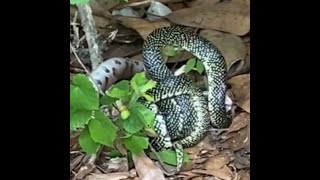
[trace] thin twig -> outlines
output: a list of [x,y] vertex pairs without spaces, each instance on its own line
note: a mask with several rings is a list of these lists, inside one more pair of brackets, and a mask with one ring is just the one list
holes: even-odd
[[89,72],[80,59],[75,51],[75,50],[71,43],[70,42],[70,47],[76,58],[79,63],[85,71],[86,73],[92,81],[95,86],[96,90],[98,90],[101,95],[105,95],[99,87],[91,76],[90,72]]
[[74,36],[75,36],[74,39],[76,42],[74,43],[78,46],[76,46],[78,49],[79,45],[78,47],[79,43],[79,28],[77,26],[77,22],[76,24],[78,14],[76,10],[73,20],[72,24],[71,22],[73,28]]
[[70,42],[70,47],[75,56],[79,63],[85,71],[87,74],[88,75],[90,75],[90,73],[80,59],[77,54],[74,48]]
[[98,37],[94,19],[93,20],[92,12],[91,8],[89,4],[84,4],[86,5],[79,5],[77,6],[81,17],[82,27],[83,25],[83,30],[85,33],[86,38],[90,55],[90,59],[92,67],[92,69],[96,69],[103,61],[99,47],[96,41]]

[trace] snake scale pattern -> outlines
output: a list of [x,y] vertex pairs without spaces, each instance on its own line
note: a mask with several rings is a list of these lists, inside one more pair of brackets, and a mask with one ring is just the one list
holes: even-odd
[[[140,72],[145,69],[149,77],[158,82],[156,87],[148,91],[155,98],[155,103],[149,103],[143,99],[139,99],[140,102],[150,108],[156,114],[155,127],[156,132],[159,136],[153,139],[151,143],[156,150],[169,149],[175,149],[177,157],[177,167],[176,172],[180,170],[183,160],[183,148],[192,146],[198,143],[203,137],[210,124],[215,128],[224,128],[230,125],[231,120],[226,111],[225,105],[226,91],[226,64],[224,58],[221,53],[210,41],[180,26],[172,26],[158,29],[151,33],[144,42],[143,49],[144,64],[138,61],[133,61],[122,58],[115,58],[104,62],[90,74],[100,89],[104,91],[110,87],[113,83],[120,79],[132,77],[134,73]],[[192,53],[203,62],[207,75],[208,83],[208,101],[204,96],[200,89],[185,75],[175,76],[166,65],[162,58],[162,48],[167,45],[181,47]]]
[[[226,128],[230,123],[230,117],[227,115],[225,107],[226,87],[226,78],[227,70],[224,58],[219,50],[208,40],[188,30],[181,26],[171,26],[157,29],[150,34],[145,41],[143,47],[143,56],[145,69],[149,77],[157,82],[157,86],[148,92],[155,98],[155,103],[149,103],[142,99],[141,102],[152,110],[156,114],[155,127],[158,137],[152,141],[152,146],[157,150],[174,148],[177,156],[177,171],[180,171],[183,160],[183,148],[192,146],[196,144],[203,138],[205,133],[211,122],[212,126],[216,128]],[[162,57],[162,47],[169,46],[180,47],[194,54],[204,65],[208,80],[208,99],[206,99],[199,88],[193,84],[192,80],[185,75],[175,76],[173,72],[167,67]]]

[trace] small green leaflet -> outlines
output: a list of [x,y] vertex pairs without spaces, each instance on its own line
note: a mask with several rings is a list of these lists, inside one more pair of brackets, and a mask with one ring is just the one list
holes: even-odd
[[188,73],[189,72],[195,67],[196,63],[196,58],[191,58],[187,61],[185,69],[185,73]]
[[197,60],[196,66],[195,69],[199,72],[197,73],[202,74],[204,70],[204,66],[202,62],[199,60]]
[[141,96],[142,96],[149,102],[154,102],[154,98],[151,96],[145,93],[142,93]]
[[130,81],[131,86],[136,93],[139,93],[139,87],[143,86],[144,85],[148,82],[148,79],[146,77],[145,72],[139,72],[141,73],[136,73],[132,79]]
[[136,102],[133,106],[132,110],[132,114],[136,114],[139,118],[139,119],[145,126],[149,128],[153,128],[153,124],[155,119],[155,114],[150,110],[146,107],[140,103]]
[[70,0],[70,4],[75,5],[84,5],[89,3],[89,0]]
[[98,110],[99,108],[99,95],[97,91],[95,89],[92,82],[90,81],[88,77],[82,74],[78,74],[74,76],[73,81],[73,85],[70,85],[70,106],[77,109],[94,110]]
[[113,98],[107,95],[103,95],[105,96],[102,96],[100,100],[100,104],[108,106],[112,105],[117,99],[115,98]]
[[93,141],[90,135],[90,133],[88,129],[89,128],[85,128],[82,132],[79,137],[79,144],[84,151],[88,154],[90,155],[95,154],[96,154],[96,153],[100,147],[101,145]]
[[88,126],[90,131],[91,137],[95,142],[105,145],[109,147],[113,147],[113,143],[116,137],[117,127],[113,124],[111,120],[104,115],[101,111],[96,111],[95,114],[95,118],[90,121]]
[[79,128],[84,128],[85,126],[89,121],[90,120],[93,113],[93,111],[89,110],[78,109],[70,108],[70,130],[72,130],[73,131],[78,129]]
[[123,142],[126,148],[130,151],[135,154],[140,154],[143,150],[148,148],[148,143],[149,145],[148,138],[146,137],[139,136],[133,135],[127,138],[123,139]]
[[144,85],[143,86],[140,90],[140,92],[144,93],[150,89],[154,88],[156,85],[157,84],[156,81],[150,80]]
[[[167,163],[168,164],[176,166],[177,165],[176,152],[171,150],[167,150],[169,151],[161,151],[157,152],[157,153],[163,162]],[[187,153],[184,152],[183,162],[188,162],[190,159]],[[151,159],[157,160],[157,158],[154,153],[153,151],[151,154],[150,152],[150,158],[153,158]]]
[[109,91],[108,90],[107,95],[113,98],[120,98],[118,99],[127,98],[129,95],[129,81],[127,80],[123,80],[113,85]]
[[172,46],[165,46],[162,51],[166,56],[173,57],[178,53],[176,48]]
[[144,126],[144,125],[139,119],[138,115],[136,113],[132,112],[129,117],[128,119],[124,120],[123,121],[123,128],[128,132],[133,134],[136,133],[141,130]]

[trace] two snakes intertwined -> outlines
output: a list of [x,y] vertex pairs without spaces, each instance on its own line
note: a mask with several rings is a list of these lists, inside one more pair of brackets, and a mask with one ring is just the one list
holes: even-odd
[[[230,119],[226,112],[225,104],[226,92],[226,78],[227,70],[225,61],[221,52],[208,40],[180,26],[173,26],[157,29],[148,36],[143,45],[143,60],[144,67],[149,77],[157,82],[157,86],[147,92],[154,97],[155,103],[150,103],[143,99],[138,100],[152,110],[155,114],[155,130],[159,137],[153,139],[151,143],[155,150],[170,149],[175,149],[177,157],[177,171],[179,171],[183,162],[183,148],[192,146],[196,144],[203,138],[205,133],[211,122],[212,126],[216,128],[226,128],[230,123]],[[203,94],[199,87],[194,85],[191,79],[185,75],[175,76],[166,65],[162,56],[162,48],[166,46],[173,46],[183,48],[196,56],[203,64],[207,75],[208,83],[208,100]],[[103,91],[105,86],[110,86],[117,78],[111,79],[107,77],[111,75],[116,76],[122,74],[130,77],[134,71],[143,71],[143,65],[135,60],[131,62],[123,59],[115,59],[99,66],[91,75],[98,85]],[[125,65],[122,69],[117,71],[112,65]]]

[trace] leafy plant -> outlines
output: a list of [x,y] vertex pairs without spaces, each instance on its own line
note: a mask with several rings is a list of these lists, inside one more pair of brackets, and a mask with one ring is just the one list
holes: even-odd
[[90,0],[70,0],[70,4],[75,5],[83,5],[88,4]]
[[[155,137],[156,135],[153,125],[155,114],[137,100],[144,97],[149,102],[154,101],[153,97],[146,93],[147,91],[155,86],[157,82],[147,79],[144,72],[136,74],[130,81],[126,80],[123,80],[115,84],[101,98],[94,87],[94,85],[87,76],[80,74],[75,75],[70,86],[70,130],[74,131],[80,129],[81,133],[79,137],[79,143],[83,151],[84,151],[88,154],[96,154],[101,147],[106,146],[116,151],[115,141],[122,143],[127,150],[132,153],[137,154],[148,148],[149,142],[149,137]],[[120,116],[112,120],[103,113],[100,109],[101,106],[118,109]],[[172,164],[175,160],[175,154],[164,158],[163,161]]]
[[[102,145],[114,148],[114,143],[117,138],[121,140],[127,149],[134,153],[139,153],[148,147],[148,137],[142,133],[144,129],[153,129],[154,116],[153,112],[148,109],[137,101],[141,96],[152,102],[153,98],[145,93],[157,84],[151,80],[147,80],[144,73],[139,73],[134,76],[130,82],[128,80],[124,80],[112,86],[106,94],[100,98],[98,93],[87,76],[80,74],[74,76],[72,85],[70,85],[70,130],[84,129],[83,130],[79,138],[79,144],[86,153],[91,154],[95,154]],[[121,116],[113,121],[98,109],[102,104],[110,108],[114,106],[119,109]],[[117,136],[117,132],[122,132],[118,134],[125,134],[122,136]]]

